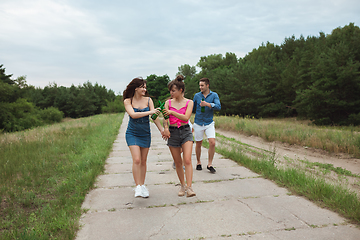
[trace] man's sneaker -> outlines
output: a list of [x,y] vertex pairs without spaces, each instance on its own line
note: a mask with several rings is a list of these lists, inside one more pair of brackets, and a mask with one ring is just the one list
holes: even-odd
[[195,192],[193,191],[191,187],[187,187],[186,192],[187,193],[187,197],[191,197],[196,196]]
[[207,168],[211,173],[215,173],[217,171],[212,167],[214,166],[209,166],[211,167],[207,166]]
[[141,188],[141,196],[144,198],[148,198],[149,196],[149,192],[145,185],[142,185]]
[[142,187],[139,185],[138,184],[134,190],[135,192],[135,197],[141,197],[142,195]]
[[197,170],[202,170],[202,168],[201,164],[197,164],[196,169]]
[[178,196],[184,196],[186,191],[185,185],[181,185],[180,188],[179,193],[178,191]]

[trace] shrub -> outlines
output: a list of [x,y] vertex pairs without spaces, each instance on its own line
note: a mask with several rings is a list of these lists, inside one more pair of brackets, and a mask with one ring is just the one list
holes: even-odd
[[29,102],[26,99],[20,98],[16,102],[10,103],[0,103],[0,129],[5,132],[11,132],[20,131],[31,128],[41,126],[45,124],[50,124],[56,122],[60,122],[63,117],[63,113],[56,108],[52,107],[47,108],[43,110],[36,108],[33,103]]
[[350,114],[349,117],[349,123],[353,125],[360,125],[360,113],[356,114]]
[[124,104],[122,100],[122,97],[117,97],[114,101],[110,101],[106,100],[107,104],[107,105],[102,107],[102,113],[114,113],[125,112],[125,109]]
[[51,107],[41,110],[40,109],[38,114],[40,118],[44,123],[49,124],[57,122],[61,122],[61,119],[62,121],[64,115],[63,112],[54,107]]

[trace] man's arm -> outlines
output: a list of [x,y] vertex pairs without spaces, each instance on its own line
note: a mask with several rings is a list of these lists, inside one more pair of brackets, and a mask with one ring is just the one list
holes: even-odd
[[212,107],[213,109],[218,111],[221,110],[221,105],[219,97],[217,93],[215,93],[214,100],[214,106],[212,103]]

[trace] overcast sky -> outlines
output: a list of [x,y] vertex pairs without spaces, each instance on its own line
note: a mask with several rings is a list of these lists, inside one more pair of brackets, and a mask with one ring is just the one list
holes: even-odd
[[267,41],[281,46],[286,37],[319,36],[319,31],[329,35],[334,28],[347,26],[351,21],[358,27],[360,23],[360,0],[251,0],[149,0],[145,1],[111,0],[0,0],[0,62],[6,69],[6,74],[13,74],[13,79],[26,74],[28,84],[42,88],[53,82],[60,86],[67,86],[83,84],[87,81],[100,84],[118,93],[122,93],[128,83],[134,78],[140,76],[144,78],[152,74],[160,76],[167,74],[172,80],[178,71],[178,67],[184,64],[195,66],[201,57],[216,54],[235,53],[239,59]]

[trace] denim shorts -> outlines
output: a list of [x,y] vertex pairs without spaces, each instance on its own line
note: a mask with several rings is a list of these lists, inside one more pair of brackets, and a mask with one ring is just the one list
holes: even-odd
[[193,141],[193,136],[189,125],[187,124],[185,125],[179,127],[179,128],[176,126],[170,126],[169,129],[170,133],[170,137],[167,144],[170,147],[180,147],[185,143],[188,141]]

